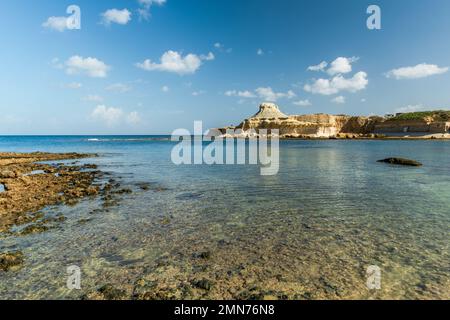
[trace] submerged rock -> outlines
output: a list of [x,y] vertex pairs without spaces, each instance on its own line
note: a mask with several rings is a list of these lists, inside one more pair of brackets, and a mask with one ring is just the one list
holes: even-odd
[[417,161],[403,158],[389,158],[385,159],[376,161],[382,163],[387,163],[396,165],[411,166],[422,166],[422,163],[418,162]]
[[203,251],[205,252],[195,253],[193,255],[194,258],[203,259],[207,259],[211,258],[211,251]]
[[41,223],[36,224],[32,225],[31,225],[24,228],[24,229],[18,234],[22,236],[34,234],[41,233],[45,232],[49,230],[49,227]]
[[127,294],[125,290],[118,289],[112,285],[111,284],[107,284],[94,291],[89,292],[85,294],[80,297],[81,300],[104,300],[108,301],[117,300],[126,300],[127,298]]
[[123,188],[125,189],[121,189],[115,192],[117,194],[132,194],[133,192],[132,190],[128,188]]
[[23,253],[19,251],[15,251],[17,252],[8,252],[0,254],[0,271],[4,271],[6,272],[11,271],[15,271],[19,270],[22,266],[24,262]]
[[105,300],[121,300],[125,299],[126,295],[126,293],[124,290],[118,289],[109,284],[108,284],[98,289],[98,293],[102,294]]
[[166,217],[161,220],[161,224],[165,226],[170,224],[171,223],[171,219],[168,217]]
[[150,190],[151,186],[151,184],[149,183],[144,182],[140,182],[136,184],[140,189],[146,191]]
[[194,280],[192,283],[193,286],[200,289],[207,291],[211,290],[213,284],[210,280],[206,279],[203,279],[199,280]]

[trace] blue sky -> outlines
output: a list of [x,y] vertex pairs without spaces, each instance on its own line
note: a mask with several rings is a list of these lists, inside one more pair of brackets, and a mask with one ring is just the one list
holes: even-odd
[[[0,62],[0,134],[169,134],[177,128],[193,128],[193,120],[203,120],[205,128],[236,124],[256,112],[258,104],[272,99],[288,114],[320,113],[369,115],[408,110],[448,108],[450,100],[450,2],[445,0],[423,1],[416,0],[380,1],[350,0],[335,1],[203,0],[129,0],[125,1],[49,0],[32,1],[17,0],[2,2],[0,25]],[[81,30],[67,30],[65,26],[66,8],[73,3],[81,8]],[[382,30],[370,30],[366,27],[367,7],[376,3],[381,9]]]

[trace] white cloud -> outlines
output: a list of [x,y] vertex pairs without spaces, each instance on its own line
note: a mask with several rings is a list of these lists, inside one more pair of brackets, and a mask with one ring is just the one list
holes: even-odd
[[101,14],[102,18],[102,22],[103,24],[108,26],[112,23],[114,23],[122,25],[126,25],[131,19],[132,13],[127,9],[117,10],[119,9],[110,9]]
[[396,109],[396,113],[407,113],[412,112],[425,111],[426,109],[426,107],[421,104],[417,104],[419,105],[409,105],[405,107],[401,107]]
[[261,56],[264,55],[264,52],[260,47],[257,51],[257,55]]
[[113,126],[120,122],[123,116],[123,112],[122,109],[110,107],[106,107],[105,105],[99,105],[92,111],[91,115],[92,119],[100,121],[106,123],[107,126]]
[[417,104],[415,105],[408,105],[404,107],[397,108],[395,111],[395,113],[403,113],[418,112],[423,111],[438,110],[436,109],[443,110],[448,110],[448,108],[437,107],[422,105],[424,104]]
[[78,89],[82,88],[83,85],[81,83],[75,82],[71,82],[73,83],[69,83],[62,86],[65,88],[72,89]]
[[3,114],[0,118],[0,125],[3,125],[2,129],[5,130],[7,129],[5,127],[11,126],[11,129],[15,128],[14,127],[15,125],[16,129],[18,125],[23,126],[28,126],[32,124],[32,121],[29,119],[27,119],[10,114]]
[[131,125],[135,125],[140,122],[140,118],[139,114],[135,111],[127,114],[125,114],[123,110],[119,108],[109,107],[103,105],[99,105],[91,112],[91,119],[102,122],[103,123],[110,127],[117,125],[124,121]]
[[310,66],[306,69],[309,71],[324,71],[325,69],[328,65],[329,64],[325,61],[322,61],[321,63],[317,65]]
[[304,86],[304,90],[315,94],[330,95],[336,94],[342,91],[354,92],[359,91],[365,89],[368,84],[367,73],[362,71],[357,73],[351,78],[345,78],[341,75],[337,75],[331,79],[320,79],[316,80],[313,84],[308,84]]
[[139,19],[142,20],[147,20],[150,18],[151,14],[150,10],[153,5],[157,5],[162,6],[168,1],[164,0],[138,0],[138,2],[141,7],[137,10],[139,15]]
[[226,94],[224,95],[228,96],[232,96],[244,98],[255,98],[256,96],[255,94],[247,90],[245,91],[230,90],[224,93]]
[[160,60],[160,63],[155,63],[148,59],[141,63],[137,63],[136,66],[144,70],[149,71],[162,71],[176,73],[180,75],[190,74],[194,74],[198,70],[202,64],[202,60],[210,60],[214,58],[212,54],[207,56],[198,56],[194,54],[188,54],[184,57],[179,53],[175,51],[168,51],[163,54]]
[[232,48],[226,48],[224,44],[218,42],[214,44],[214,46],[218,51],[223,52],[230,53],[232,52]]
[[199,96],[205,94],[205,91],[201,90],[200,91],[196,91],[192,92],[192,96]]
[[344,104],[346,102],[346,98],[343,96],[338,96],[331,100],[331,102],[338,104]]
[[300,100],[292,103],[295,105],[298,106],[310,106],[313,104],[307,99],[305,100]]
[[138,2],[140,5],[148,7],[148,6],[155,5],[162,5],[166,3],[168,1],[166,0],[138,0]]
[[51,66],[56,69],[64,69],[64,64],[59,60],[60,59],[55,57],[55,58],[52,59],[50,63]]
[[136,125],[140,123],[141,121],[140,115],[136,111],[132,111],[134,112],[129,113],[126,118],[126,122],[131,125]]
[[267,101],[274,102],[275,102],[279,99],[284,98],[290,99],[295,97],[296,96],[294,92],[290,90],[286,93],[280,93],[274,92],[272,88],[270,87],[260,87],[255,90],[259,97]]
[[[316,65],[310,66],[306,69],[309,71],[319,71],[323,72],[326,71],[329,75],[333,76],[339,74],[343,74],[350,73],[352,70],[352,63],[356,62],[360,58],[356,57],[349,57],[351,58],[343,57],[339,57],[332,61],[329,65],[327,61],[322,61],[320,64]],[[327,69],[325,69],[329,66],[331,66]]]
[[447,67],[440,67],[433,64],[429,64],[424,63],[411,67],[406,67],[390,70],[385,76],[389,78],[394,78],[398,80],[403,79],[415,79],[427,77],[434,75],[446,73],[449,68]]
[[333,78],[332,81],[332,85],[340,91],[356,92],[365,89],[368,83],[367,74],[367,73],[361,71],[357,73],[351,78],[347,79],[340,75]]
[[328,68],[327,73],[331,75],[342,74],[350,73],[352,70],[352,63],[356,62],[359,59],[356,57],[347,58],[345,57],[338,57],[338,58],[334,60],[331,64],[329,70]]
[[53,17],[49,17],[42,25],[43,27],[51,29],[57,31],[62,32],[69,29],[68,26],[68,18],[66,17],[61,17],[51,16]]
[[211,52],[209,52],[208,55],[201,55],[200,58],[201,60],[210,61],[214,60],[215,59],[215,55]]
[[78,74],[84,74],[90,77],[98,78],[102,78],[106,77],[110,67],[102,61],[91,57],[85,58],[76,55],[68,59],[65,64],[67,74],[71,75]]
[[82,99],[83,101],[94,102],[99,102],[97,103],[103,102],[104,98],[98,95],[89,95],[87,96]]
[[267,101],[274,102],[278,100],[283,98],[290,99],[296,97],[296,94],[291,90],[285,93],[281,92],[276,92],[270,87],[260,87],[253,92],[246,90],[245,91],[231,90],[225,92],[225,95],[230,97],[251,98],[256,98],[258,97]]
[[308,84],[304,86],[304,90],[315,94],[330,95],[335,94],[339,91],[334,87],[333,87],[330,80],[326,79],[317,79],[312,85]]
[[116,84],[112,84],[105,88],[106,90],[115,92],[122,93],[128,92],[132,90],[132,88],[128,85],[121,83],[114,83]]
[[170,88],[167,86],[163,86],[161,89],[162,91],[166,93],[170,91]]

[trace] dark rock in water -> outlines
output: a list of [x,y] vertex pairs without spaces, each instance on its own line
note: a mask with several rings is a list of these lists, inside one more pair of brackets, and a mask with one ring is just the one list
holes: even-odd
[[19,251],[14,252],[0,253],[0,271],[4,271],[6,272],[11,271],[15,271],[19,270],[22,266],[24,262],[23,253]]
[[125,189],[121,189],[115,192],[115,193],[120,194],[130,194],[134,192],[132,190],[128,188],[123,188]]
[[177,196],[176,197],[177,200],[195,200],[199,199],[203,197],[203,194],[198,192],[197,193],[195,192],[192,193],[188,192],[189,193],[184,193]]
[[197,266],[193,266],[192,269],[193,273],[197,273],[206,272],[208,269],[208,265],[195,265]]
[[211,252],[209,251],[204,251],[206,252],[195,253],[193,254],[194,258],[203,259],[209,259],[211,256]]
[[118,289],[109,284],[108,284],[98,289],[98,291],[101,295],[102,294],[105,300],[121,300],[125,299],[126,295],[126,292],[123,290]]
[[397,165],[410,166],[414,166],[419,167],[417,166],[422,166],[422,163],[413,160],[401,158],[389,158],[377,161],[377,162],[383,163],[387,163]]
[[151,184],[149,183],[144,182],[140,182],[136,184],[140,189],[146,191],[150,190],[151,186]]
[[78,222],[78,224],[82,225],[87,223],[91,221],[93,219],[80,219]]
[[168,217],[166,217],[161,220],[161,224],[165,226],[169,225],[171,223],[171,219]]
[[288,300],[289,297],[281,293],[275,291],[269,290],[270,291],[264,290],[262,289],[257,286],[253,286],[253,287],[248,288],[241,292],[237,294],[236,299],[241,300]]
[[98,166],[94,164],[86,164],[81,167],[84,169],[94,169],[94,170],[98,168]]
[[22,230],[21,230],[19,234],[22,236],[30,235],[33,234],[42,233],[48,231],[50,228],[42,223],[38,223],[26,227]]
[[202,279],[202,280],[193,281],[192,284],[194,287],[208,291],[212,288],[212,284],[213,285],[211,281],[206,279]]
[[136,283],[133,290],[133,299],[138,300],[158,300],[158,296],[157,283],[156,281],[148,281],[144,279],[139,279]]

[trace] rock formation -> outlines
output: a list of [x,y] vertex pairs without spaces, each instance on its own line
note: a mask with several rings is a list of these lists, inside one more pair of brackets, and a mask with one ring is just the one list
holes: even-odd
[[[251,137],[260,133],[260,130],[265,129],[270,134],[270,130],[277,129],[281,138],[357,138],[362,137],[375,138],[384,137],[384,135],[389,133],[394,137],[404,137],[411,133],[416,133],[424,135],[429,134],[442,134],[443,139],[447,137],[450,129],[450,112],[440,111],[404,114],[400,114],[392,118],[386,118],[378,116],[367,117],[363,116],[335,115],[324,114],[294,115],[289,116],[281,112],[278,106],[273,103],[262,103],[259,108],[259,112],[244,121],[236,127],[228,127],[218,129],[226,136],[231,135],[237,137]],[[237,132],[230,133],[232,131],[239,131]]]
[[422,163],[421,163],[417,161],[408,159],[400,158],[389,158],[377,161],[377,162],[383,163],[386,163],[396,165],[411,166],[415,166],[417,167],[422,166]]
[[278,106],[272,103],[264,103],[260,105],[259,112],[244,121],[236,127],[220,128],[222,133],[226,134],[227,129],[237,130],[238,129],[242,130],[244,136],[253,130],[257,133],[262,129],[270,130],[275,129],[279,129],[279,135],[284,138],[296,138],[305,137],[326,138],[338,136],[340,134],[367,134],[373,132],[375,124],[380,118],[378,117],[358,117],[343,115],[336,115],[320,114],[287,116],[280,111]]

